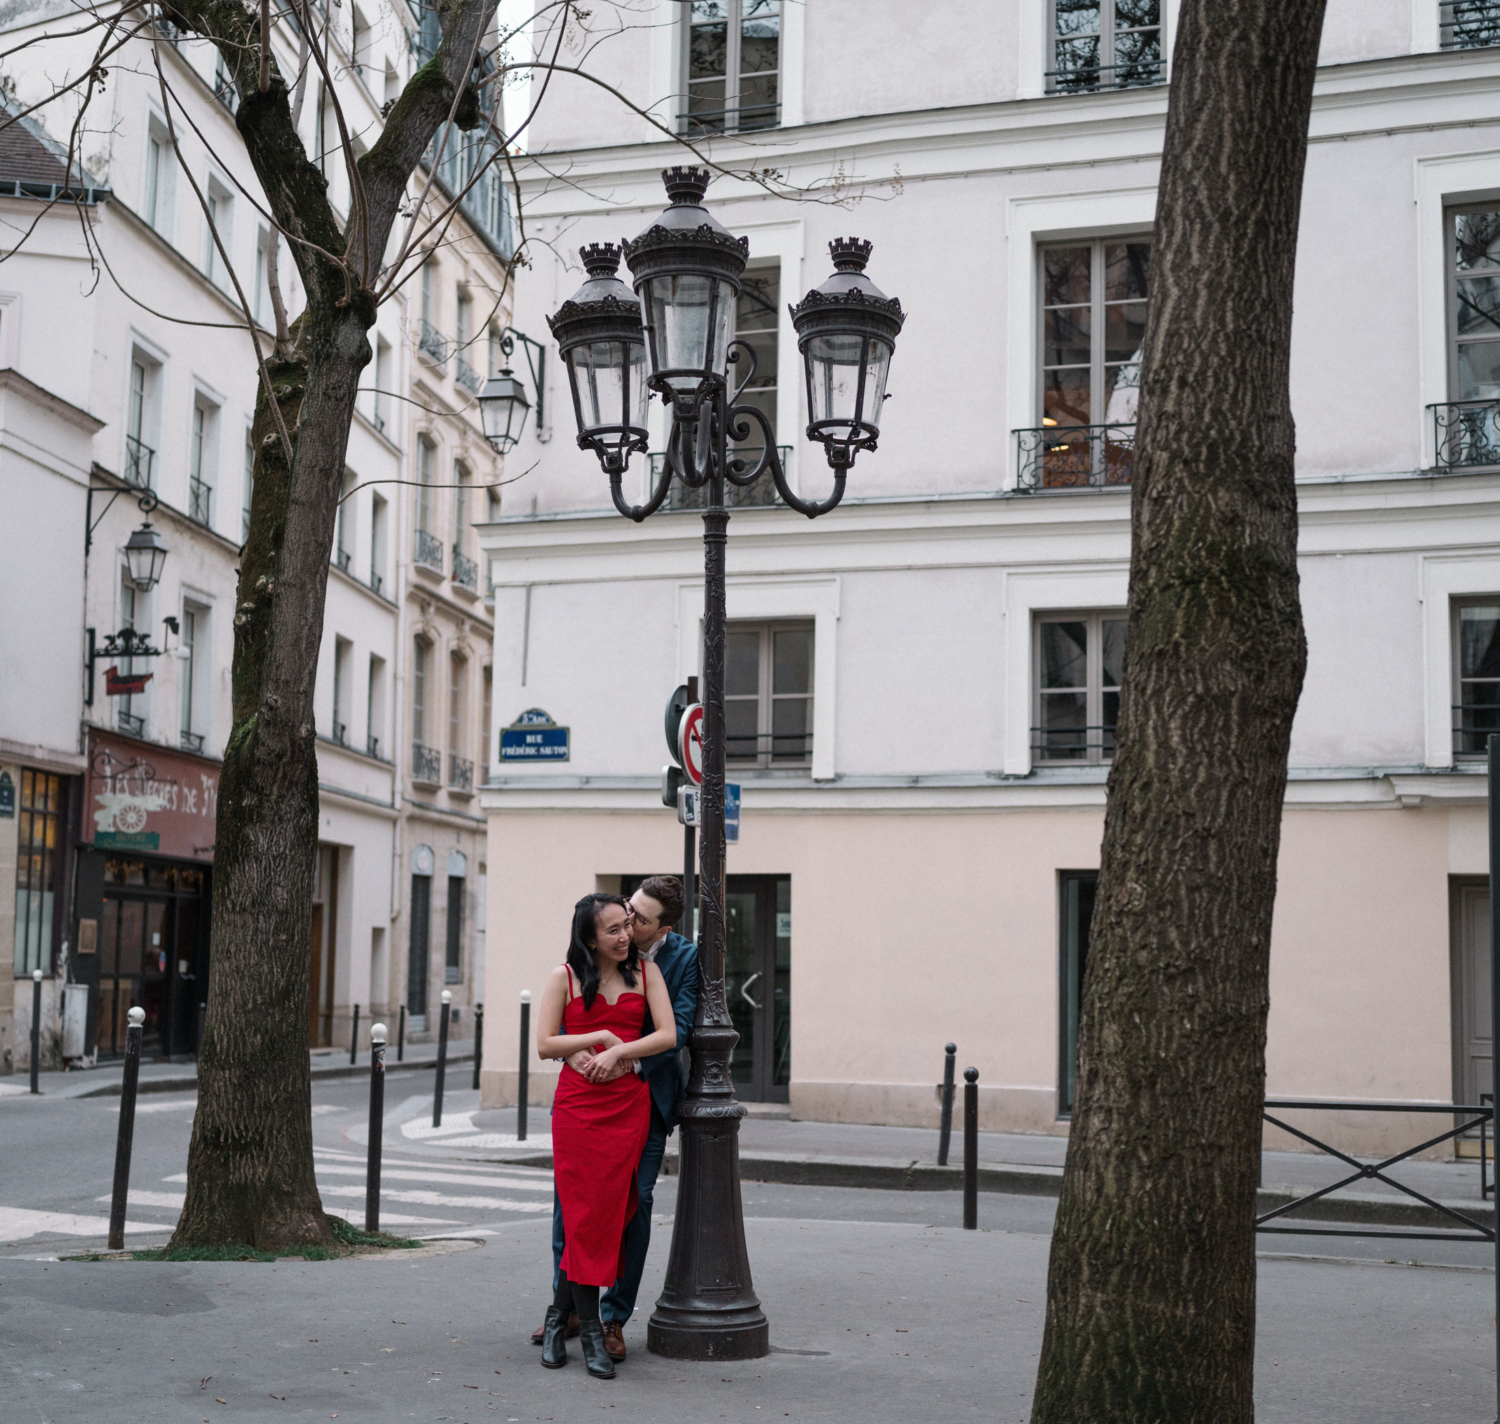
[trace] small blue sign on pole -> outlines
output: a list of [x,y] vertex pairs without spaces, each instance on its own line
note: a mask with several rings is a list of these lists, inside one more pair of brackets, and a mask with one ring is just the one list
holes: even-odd
[[500,762],[550,762],[567,761],[570,757],[570,728],[557,725],[546,711],[534,707],[522,713],[515,722],[500,731]]
[[[725,838],[727,843],[735,843],[739,839],[741,804],[741,787],[738,783],[725,783]],[[686,826],[697,827],[701,825],[701,787],[689,785],[678,789],[678,807],[679,821]]]
[[727,843],[736,843],[739,838],[741,807],[741,785],[725,782],[725,837]]

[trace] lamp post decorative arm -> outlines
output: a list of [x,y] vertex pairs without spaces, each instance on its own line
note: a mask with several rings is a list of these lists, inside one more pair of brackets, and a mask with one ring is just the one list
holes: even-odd
[[539,436],[545,426],[545,374],[547,349],[545,344],[510,326],[505,326],[499,333],[500,348],[507,360],[513,355],[515,341],[522,342],[536,395],[535,412],[535,428]]

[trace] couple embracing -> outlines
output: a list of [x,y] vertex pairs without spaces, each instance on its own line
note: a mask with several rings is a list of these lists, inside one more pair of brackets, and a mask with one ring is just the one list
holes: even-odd
[[627,1354],[622,1328],[633,1313],[649,1247],[654,1186],[686,1086],[679,1050],[686,1045],[698,1002],[699,969],[695,944],[670,929],[683,915],[683,886],[675,877],[647,878],[628,901],[618,895],[588,894],[575,907],[566,962],[550,974],[540,1004],[537,1047],[540,1058],[564,1060],[551,1109],[555,1192],[553,1232],[554,1292],[543,1325],[532,1337],[549,1369],[567,1363],[565,1339],[577,1333],[589,1374],[610,1379]]

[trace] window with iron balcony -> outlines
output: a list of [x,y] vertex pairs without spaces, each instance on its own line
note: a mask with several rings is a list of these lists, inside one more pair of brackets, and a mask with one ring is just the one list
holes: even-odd
[[1440,44],[1444,50],[1468,49],[1500,45],[1500,0],[1440,0],[1439,9]]
[[1149,86],[1165,83],[1166,71],[1162,56],[1161,0],[1051,0],[1050,62],[1044,78],[1049,93],[1075,93]]
[[1491,469],[1500,466],[1500,204],[1494,203],[1451,209],[1445,214],[1448,258],[1449,402],[1432,405],[1435,464],[1439,470]]
[[686,8],[683,51],[685,102],[681,128],[688,134],[748,132],[777,126],[780,118],[779,70],[780,66],[781,0],[692,0]]
[[1112,760],[1118,719],[1126,623],[1123,612],[1054,613],[1038,618],[1035,631],[1032,757],[1036,764],[1096,765]]

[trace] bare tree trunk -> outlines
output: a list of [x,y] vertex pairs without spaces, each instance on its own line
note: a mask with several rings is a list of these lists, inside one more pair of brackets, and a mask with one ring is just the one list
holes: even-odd
[[1307,129],[1324,0],[1183,0],[1157,213],[1134,497],[1125,681],[1080,1027],[1078,1094],[1050,1262],[1046,1326],[1032,1424],[1249,1424],[1253,1419],[1254,1225],[1272,914],[1289,734],[1306,664],[1296,565],[1297,522],[1289,370],[1294,262]]

